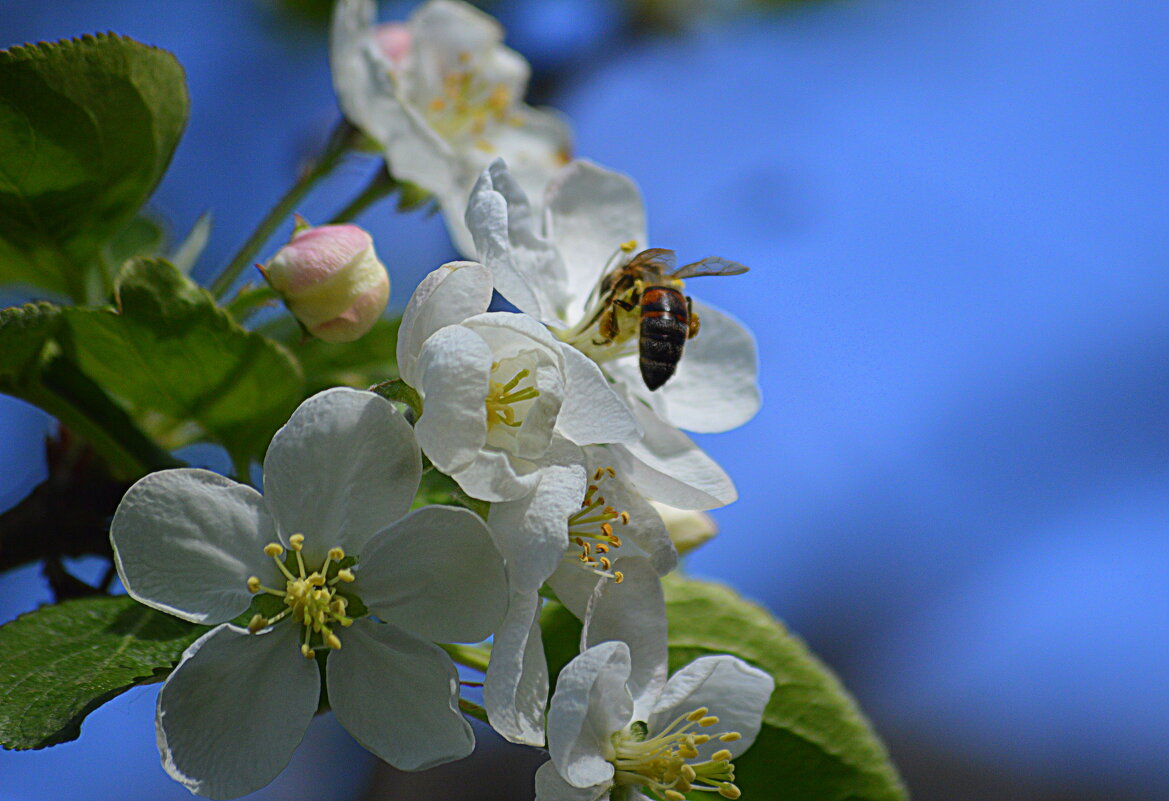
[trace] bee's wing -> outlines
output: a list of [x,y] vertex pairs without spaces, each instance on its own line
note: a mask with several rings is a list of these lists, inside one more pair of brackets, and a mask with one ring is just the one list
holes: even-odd
[[682,279],[700,276],[711,276],[734,275],[745,273],[749,268],[739,263],[718,257],[708,257],[696,262],[685,265],[672,274],[672,277]]
[[642,251],[635,255],[631,261],[625,266],[626,270],[633,271],[639,269],[664,275],[671,272],[676,264],[676,252],[670,249],[656,248],[651,248]]

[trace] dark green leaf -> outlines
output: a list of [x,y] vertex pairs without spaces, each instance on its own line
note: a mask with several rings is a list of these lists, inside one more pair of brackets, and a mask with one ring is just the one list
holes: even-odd
[[186,647],[209,629],[150,609],[125,596],[113,597],[97,596],[40,608],[0,627],[0,745],[12,749],[36,749],[78,738],[82,720],[94,709],[133,686],[161,680],[178,661]]
[[155,257],[161,254],[166,244],[166,233],[160,224],[149,217],[140,215],[134,218],[116,234],[114,238],[106,244],[104,250],[106,261],[116,271],[128,260],[139,257]]
[[410,408],[416,418],[422,414],[422,402],[418,393],[401,379],[396,379],[376,384],[369,389],[388,400],[404,404]]
[[766,709],[763,728],[754,745],[736,761],[736,782],[748,798],[790,801],[904,801],[908,796],[885,750],[852,699],[831,672],[766,609],[746,601],[729,588],[717,584],[672,577],[663,582],[667,601],[671,673],[704,654],[732,654],[772,674],[777,686]]
[[[61,336],[63,351],[83,372],[116,397],[121,399],[163,444],[171,449],[198,438],[214,438],[239,458],[261,457],[274,431],[285,422],[302,397],[303,383],[298,363],[284,348],[256,333],[245,330],[215,304],[211,296],[164,260],[130,262],[120,275],[117,288],[118,310],[68,308]],[[189,430],[191,421],[198,425],[205,437]]]
[[400,318],[385,318],[379,320],[369,332],[354,342],[333,344],[311,337],[306,339],[297,335],[283,341],[302,363],[308,392],[312,393],[334,386],[349,386],[367,390],[371,385],[397,377],[396,360],[397,336]]
[[187,120],[188,98],[182,69],[171,54],[117,35],[85,36],[79,39],[0,50],[0,282],[18,282],[65,295],[79,302],[101,295],[100,249],[132,219],[164,173]]

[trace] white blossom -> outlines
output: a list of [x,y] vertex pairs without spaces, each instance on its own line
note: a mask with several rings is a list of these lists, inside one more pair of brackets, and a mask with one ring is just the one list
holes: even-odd
[[[507,563],[512,596],[507,616],[496,634],[484,690],[485,705],[492,727],[508,740],[532,745],[544,745],[544,715],[549,681],[538,619],[541,605],[538,591],[545,582],[570,603],[569,610],[583,619],[588,599],[599,579],[618,583],[654,580],[675,568],[679,558],[662,520],[650,504],[611,467],[600,462],[605,450],[586,446],[583,458],[570,452],[562,453],[560,461],[545,470],[536,489],[521,500],[492,504],[487,520]],[[623,566],[634,565],[634,572],[627,576]],[[564,442],[564,449],[576,448]]]
[[639,191],[631,179],[586,161],[575,161],[556,174],[544,193],[542,219],[503,161],[496,161],[480,176],[467,207],[467,224],[475,239],[479,259],[491,270],[495,288],[516,307],[545,323],[563,341],[570,342],[600,364],[606,376],[627,401],[645,435],[640,442],[613,447],[615,462],[648,497],[684,509],[705,509],[727,504],[737,497],[729,477],[678,428],[699,432],[725,431],[749,420],[760,407],[755,346],[751,333],[726,313],[695,300],[692,308],[701,321],[700,334],[688,341],[674,376],[656,392],[647,389],[637,366],[637,338],[631,330],[612,342],[598,332],[600,315],[607,299],[600,282],[647,246],[645,214]]
[[420,284],[404,312],[396,351],[400,375],[423,399],[423,412],[414,429],[420,446],[438,469],[453,477],[470,496],[493,502],[519,499],[534,491],[542,470],[556,460],[554,444],[558,438],[580,445],[637,440],[639,431],[633,414],[610,386],[595,363],[553,337],[544,326],[526,315],[507,312],[487,312],[492,290],[490,275],[481,264],[454,261],[432,272]]
[[[195,469],[166,470],[145,476],[125,494],[110,530],[118,572],[128,592],[140,602],[196,623],[219,624],[189,647],[158,695],[156,727],[164,768],[193,792],[216,798],[234,798],[266,785],[285,767],[318,706],[323,658],[329,699],[339,721],[371,752],[401,769],[416,770],[467,756],[474,746],[472,731],[458,710],[458,677],[449,656],[434,642],[476,642],[492,634],[503,617],[507,600],[505,567],[485,524],[469,510],[429,506],[409,513],[421,476],[421,458],[410,427],[388,401],[370,393],[338,387],[307,399],[273,439],[264,461],[264,494],[211,472]],[[228,622],[251,611],[247,629]]]
[[738,799],[731,760],[751,745],[761,726],[763,711],[775,685],[771,676],[730,655],[699,657],[668,679],[665,616],[660,586],[651,580],[605,587],[591,599],[580,654],[562,670],[548,711],[547,732],[550,760],[536,772],[537,801],[576,801],[608,799],[615,790],[622,789],[624,799],[662,798],[679,801],[694,787],[718,792],[723,798]]
[[555,170],[567,162],[571,145],[569,127],[556,112],[529,107],[522,102],[531,69],[520,55],[502,45],[503,31],[494,19],[464,2],[431,0],[418,7],[406,23],[375,24],[375,0],[339,0],[334,11],[330,53],[334,84],[342,109],[349,120],[380,144],[393,174],[432,193],[441,203],[454,243],[464,255],[473,256],[474,247],[463,220],[468,194],[480,171],[495,156],[507,158],[521,184],[533,192],[540,191]]

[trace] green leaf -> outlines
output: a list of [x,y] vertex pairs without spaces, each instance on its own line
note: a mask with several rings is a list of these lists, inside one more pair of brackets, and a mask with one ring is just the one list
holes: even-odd
[[305,338],[297,332],[284,341],[300,361],[305,372],[307,391],[313,393],[334,386],[350,386],[364,390],[374,384],[397,377],[396,353],[399,318],[384,318],[379,320],[369,332],[354,342],[333,344],[311,337]]
[[411,410],[416,418],[422,414],[422,402],[418,393],[401,379],[395,379],[376,384],[369,389],[388,400],[404,404]]
[[209,629],[148,608],[126,596],[96,596],[40,608],[0,627],[0,745],[9,749],[37,749],[78,738],[82,720],[94,709],[133,686],[162,680],[178,661],[186,647]]
[[[116,287],[118,310],[67,308],[60,342],[67,357],[113,396],[121,399],[163,445],[173,449],[196,439],[210,438],[224,445],[236,458],[260,458],[275,430],[286,421],[302,397],[303,382],[298,362],[280,345],[243,328],[213,302],[211,295],[163,260],[140,260],[129,263],[120,276]],[[192,432],[191,421],[201,429]]]
[[102,296],[99,249],[129,223],[163,175],[187,121],[188,99],[182,68],[170,53],[110,33],[65,41],[16,47],[0,52],[0,282],[16,282],[68,296],[79,302]]
[[14,379],[35,369],[47,341],[55,335],[60,319],[60,308],[50,303],[28,303],[22,306],[0,309],[0,387],[4,379]]
[[850,696],[835,677],[807,648],[764,608],[744,600],[729,587],[671,576],[664,583],[669,622],[670,668],[672,673],[699,656],[724,653],[735,655],[773,675],[777,686],[764,713],[763,727],[754,745],[735,761],[736,782],[748,798],[790,801],[905,801],[907,794],[884,748]]

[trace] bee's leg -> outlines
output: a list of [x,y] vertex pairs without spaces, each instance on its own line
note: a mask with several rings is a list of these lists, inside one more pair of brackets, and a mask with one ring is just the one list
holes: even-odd
[[598,346],[611,344],[619,332],[615,311],[613,305],[609,305],[603,310],[598,321],[598,329],[602,339],[598,340],[593,340],[592,344]]
[[699,328],[699,320],[698,315],[694,312],[691,298],[688,296],[686,297],[688,316],[688,329],[687,338],[692,339],[698,334]]

